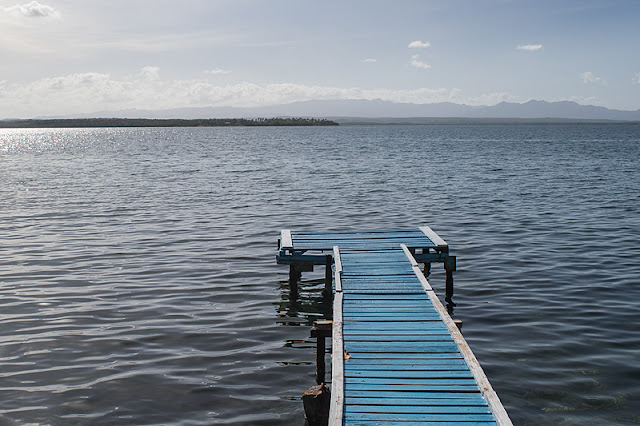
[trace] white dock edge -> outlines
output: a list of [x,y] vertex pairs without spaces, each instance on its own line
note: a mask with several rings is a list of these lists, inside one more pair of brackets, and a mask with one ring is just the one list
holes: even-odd
[[333,254],[335,269],[335,289],[336,293],[338,292],[342,292],[342,285],[341,281],[342,273],[342,269],[341,258],[338,246],[333,246]]
[[448,248],[448,244],[431,229],[431,228],[427,226],[423,226],[418,228],[439,248]]
[[427,279],[423,275],[416,260],[411,253],[408,248],[405,244],[400,244],[403,250],[408,259],[411,263],[413,272],[416,276],[420,282],[422,286],[426,292],[434,292],[434,291]]
[[293,249],[293,245],[291,232],[292,231],[283,229],[282,231],[281,229],[281,249]]
[[343,330],[343,292],[336,292],[334,300],[333,313],[332,342],[332,370],[331,399],[328,426],[343,426],[344,400],[344,353]]
[[333,253],[335,269],[335,273],[337,274],[342,272],[342,267],[340,254],[338,246],[334,246],[333,249]]
[[[481,366],[458,328],[446,310],[422,273],[418,267],[413,267],[414,273],[426,289],[429,288],[426,292],[436,310],[459,348],[462,355],[482,393],[498,425],[505,426],[513,426],[513,425],[497,394],[493,389]],[[402,245],[403,250],[413,265],[416,261],[406,246]],[[427,286],[424,285],[423,281],[427,282]]]

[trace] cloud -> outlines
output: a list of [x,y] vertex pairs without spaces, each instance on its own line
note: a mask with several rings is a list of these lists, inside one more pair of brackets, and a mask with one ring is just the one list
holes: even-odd
[[428,41],[425,42],[416,40],[417,41],[413,41],[407,46],[410,48],[427,48],[431,46],[431,43]]
[[544,45],[540,44],[528,44],[526,45],[519,45],[515,48],[518,50],[531,51],[538,51],[542,49]]
[[213,69],[204,71],[205,73],[213,75],[218,75],[227,74],[231,73],[231,71],[218,68]]
[[368,58],[361,60],[361,62],[368,63],[376,63],[377,61],[377,59],[371,58]]
[[149,66],[147,66],[142,68],[138,74],[138,78],[145,81],[156,81],[160,79],[160,73],[159,75],[160,70],[159,67]]
[[430,69],[432,65],[427,64],[424,62],[420,60],[418,55],[413,55],[410,64],[414,67],[422,69]]
[[635,74],[632,79],[632,83],[636,85],[640,85],[640,72],[639,72]]
[[220,106],[251,107],[281,104],[314,99],[325,100],[353,99],[370,100],[379,99],[395,102],[418,103],[453,102],[471,105],[494,104],[500,101],[513,99],[504,93],[491,93],[470,98],[465,96],[459,88],[367,89],[356,87],[317,86],[294,83],[259,84],[247,82],[223,85],[204,79],[176,80],[164,80],[158,67],[148,66],[124,78],[118,78],[106,73],[81,73],[45,78],[23,84],[14,84],[4,81],[0,82],[0,118],[13,117],[29,118],[39,116],[82,114],[88,112],[131,109],[147,109],[152,110],[191,107]]
[[59,12],[52,7],[47,5],[41,4],[36,1],[31,1],[30,3],[22,4],[23,5],[17,4],[13,6],[3,8],[4,12],[10,15],[15,16],[20,16],[30,18],[37,18],[50,17],[57,18],[60,16]]
[[585,72],[581,74],[580,75],[581,79],[583,80],[584,84],[594,84],[606,86],[607,85],[606,81],[601,78],[596,76],[593,72]]

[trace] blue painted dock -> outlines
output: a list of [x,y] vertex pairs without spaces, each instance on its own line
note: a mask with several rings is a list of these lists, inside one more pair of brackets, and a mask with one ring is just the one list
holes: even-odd
[[442,262],[447,272],[447,298],[450,302],[453,291],[451,273],[455,268],[455,258],[449,254],[449,246],[428,226],[412,230],[324,233],[295,233],[282,231],[277,262],[290,265],[294,274],[331,261],[333,269],[332,367],[330,425],[453,425],[511,425],[508,415],[462,335],[424,276],[420,263]]

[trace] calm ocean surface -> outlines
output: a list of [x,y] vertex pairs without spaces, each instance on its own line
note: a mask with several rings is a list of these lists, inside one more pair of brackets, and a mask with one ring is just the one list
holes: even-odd
[[[516,425],[622,425],[640,423],[640,125],[454,125],[448,126],[351,126],[312,128],[233,128],[0,130],[0,420],[49,425],[210,424],[301,425],[304,421],[301,393],[314,383],[314,341],[309,338],[309,325],[322,315],[322,270],[304,275],[298,300],[290,300],[287,286],[288,268],[274,263],[280,228],[315,231],[430,226],[449,243],[458,260],[454,317],[464,321],[463,333]],[[442,296],[444,275],[437,266],[429,279]]]

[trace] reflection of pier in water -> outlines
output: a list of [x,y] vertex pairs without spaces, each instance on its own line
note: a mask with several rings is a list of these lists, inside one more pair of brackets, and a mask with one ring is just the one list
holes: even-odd
[[[329,233],[294,233],[282,231],[277,262],[290,265],[290,313],[297,313],[301,274],[320,264],[326,269],[322,297],[315,302],[322,305],[322,299],[333,300],[332,321],[316,321],[311,334],[317,338],[317,386],[307,390],[303,398],[309,424],[366,424],[382,422],[499,424],[510,425],[511,421],[477,361],[450,315],[453,308],[453,272],[455,268],[455,257],[450,255],[448,244],[427,226],[415,230],[339,232]],[[426,278],[433,262],[443,262],[446,273],[445,296],[449,313],[442,305]],[[331,394],[324,383],[324,337],[332,338]]]
[[325,285],[324,279],[315,279],[313,280],[299,280],[292,286],[290,281],[280,281],[279,285],[282,300],[277,304],[277,310],[279,318],[278,322],[284,325],[297,326],[312,326],[315,321],[323,319],[331,319],[332,311],[332,300],[324,296],[322,292]]

